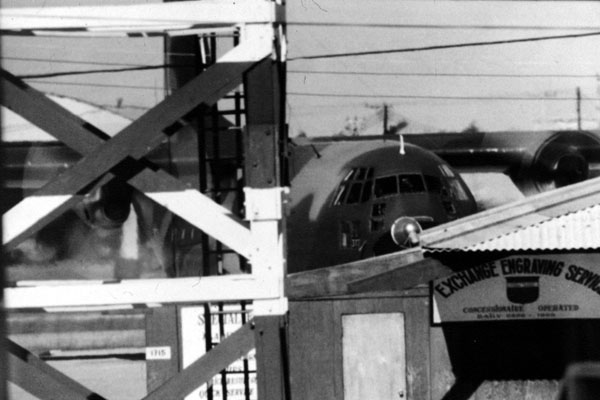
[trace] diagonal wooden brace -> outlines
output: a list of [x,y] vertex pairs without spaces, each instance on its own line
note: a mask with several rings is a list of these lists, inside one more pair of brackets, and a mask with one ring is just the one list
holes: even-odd
[[244,356],[255,347],[254,322],[250,321],[226,338],[219,344],[208,352],[147,396],[142,400],[160,400],[170,398],[182,398],[189,394],[195,389],[202,384],[210,381],[210,379],[235,361]]
[[95,393],[49,365],[24,348],[9,340],[9,339],[1,338],[6,341],[8,364],[8,374],[7,379],[23,389],[41,399],[89,400],[103,400],[103,397]]
[[[7,73],[2,73],[3,104],[12,109],[85,155],[77,164],[38,191],[35,195],[25,199],[10,210],[2,217],[6,228],[3,234],[3,245],[8,246],[14,245],[43,227],[79,201],[73,194],[84,192],[93,184],[98,185],[106,183],[113,178],[111,172],[117,173],[138,189],[176,213],[187,219],[194,218],[190,222],[246,257],[250,254],[248,247],[250,233],[246,227],[227,210],[209,201],[204,201],[202,210],[190,213],[191,207],[178,200],[173,192],[185,190],[185,197],[203,200],[199,192],[189,189],[162,171],[156,172],[143,167],[137,160],[161,143],[165,136],[164,132],[177,126],[179,119],[201,103],[212,104],[241,83],[242,74],[255,63],[251,61],[219,63],[210,68],[127,127],[113,138],[100,145],[107,136],[82,120],[56,105],[48,105],[51,101]],[[203,215],[214,215],[222,223],[216,223],[213,218],[209,223],[203,222]],[[47,113],[41,113],[39,107],[48,104]],[[237,51],[244,54],[243,44],[231,52]],[[23,107],[15,99],[27,99]],[[135,174],[131,174],[131,167],[135,168]],[[121,176],[129,173],[134,176]],[[155,191],[158,185],[161,192]]]

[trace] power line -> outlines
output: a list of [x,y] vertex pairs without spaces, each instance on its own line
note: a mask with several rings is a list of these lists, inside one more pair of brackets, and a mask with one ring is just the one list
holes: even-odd
[[323,70],[287,70],[287,73],[296,74],[312,74],[335,75],[356,75],[379,76],[411,76],[434,77],[472,77],[517,78],[598,78],[600,74],[508,74],[486,73],[441,73],[437,72],[431,73],[407,72],[389,72],[367,71],[345,71]]
[[[114,48],[116,49],[99,49],[94,49],[94,54],[116,54],[139,55],[150,55],[154,56],[158,53],[151,51],[142,51],[129,49],[125,50]],[[20,52],[23,48],[38,49],[45,51],[54,49],[64,51],[66,46],[62,45],[55,45],[51,44],[37,45],[25,43],[18,43],[18,49]],[[196,54],[188,52],[165,52],[164,54],[189,57],[196,57]],[[80,46],[69,44],[68,50],[72,51],[76,50],[89,51],[89,46]],[[14,46],[13,44],[7,41],[6,43],[3,43],[4,52],[10,52],[10,47]]]
[[171,68],[176,68],[180,66],[174,65],[161,64],[159,65],[152,65],[111,69],[82,70],[80,71],[69,71],[46,73],[35,74],[25,75],[20,75],[16,77],[23,79],[31,79],[48,78],[66,76],[80,75],[100,73],[115,73],[136,71],[149,70]]
[[524,30],[547,31],[588,31],[598,29],[598,26],[556,26],[534,25],[489,25],[467,24],[401,24],[379,23],[333,22],[289,21],[287,23],[288,26],[303,26],[326,27],[351,28],[371,28],[394,29],[426,29],[459,30]]
[[392,49],[365,51],[355,52],[324,54],[319,55],[303,56],[288,58],[288,61],[335,58],[385,54],[398,53],[416,52],[436,50],[447,49],[472,47],[487,46],[509,44],[552,40],[567,39],[600,36],[600,32],[591,32],[579,34],[574,34],[547,36],[522,38],[492,41],[474,42],[469,42],[454,44],[428,46],[408,48]]
[[154,86],[131,85],[115,84],[88,83],[86,82],[79,82],[69,81],[71,82],[63,81],[46,81],[34,79],[28,79],[29,84],[30,83],[45,84],[61,86],[82,86],[95,87],[118,88],[140,89],[145,90],[157,90],[162,89]]
[[[288,92],[287,95],[294,96],[323,97],[346,98],[387,98],[410,99],[456,100],[472,100],[509,101],[572,101],[576,100],[576,97],[547,97],[549,98],[537,97],[507,96],[449,96],[427,95],[398,95],[376,94],[372,95],[358,94],[340,94],[328,93],[306,92]],[[600,100],[600,97],[586,97],[587,100]]]
[[2,56],[0,59],[3,60],[21,61],[32,62],[55,63],[65,64],[88,65],[106,65],[128,67],[141,67],[146,65],[126,63],[108,62],[86,61],[71,60],[67,59],[45,58],[37,58],[15,57]]

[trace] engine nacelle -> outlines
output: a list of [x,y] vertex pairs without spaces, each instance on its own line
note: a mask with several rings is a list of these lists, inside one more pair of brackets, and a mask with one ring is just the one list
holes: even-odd
[[596,166],[600,161],[600,139],[590,133],[578,131],[568,131],[554,134],[542,143],[533,155],[523,159],[520,166],[514,166],[509,169],[509,175],[522,192],[527,195],[533,194],[562,187],[583,181],[596,176]]
[[114,180],[91,193],[82,200],[74,209],[78,216],[90,226],[106,229],[113,229],[121,227],[128,217],[130,213],[132,201],[132,190],[130,186],[123,182]]

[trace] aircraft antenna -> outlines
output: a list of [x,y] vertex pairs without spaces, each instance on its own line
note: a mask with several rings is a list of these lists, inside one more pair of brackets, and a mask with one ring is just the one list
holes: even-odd
[[404,155],[405,154],[405,150],[404,139],[402,133],[399,133],[399,153],[400,155]]

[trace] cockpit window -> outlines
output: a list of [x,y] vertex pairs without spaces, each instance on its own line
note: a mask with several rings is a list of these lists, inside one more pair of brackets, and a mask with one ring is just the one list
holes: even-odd
[[376,198],[378,198],[389,195],[393,195],[398,193],[397,176],[389,176],[375,179],[375,188],[374,192]]
[[425,175],[424,178],[429,192],[438,193],[440,193],[442,189],[442,184],[441,179],[435,176],[427,175]]
[[348,185],[344,184],[343,184],[339,186],[336,193],[334,197],[334,201],[333,204],[336,205],[341,204],[343,200],[345,197],[347,191]]
[[355,180],[363,180],[366,178],[367,172],[367,168],[357,168],[356,171],[357,169]]
[[361,200],[361,202],[365,202],[369,200],[371,196],[373,182],[371,181],[373,180],[369,180],[364,183],[364,185]]
[[[376,178],[373,182],[374,168],[359,167],[349,171],[338,188],[334,197],[333,205],[365,203],[371,199],[372,192],[376,198],[407,193],[420,193],[426,191],[426,184],[423,176],[419,174],[402,174]],[[431,189],[429,183],[427,183],[427,188]],[[441,182],[438,186],[440,188]]]
[[363,185],[362,183],[358,182],[359,183],[354,183],[351,185],[349,193],[346,199],[346,203],[349,204],[355,204],[360,202],[361,198],[361,193]]
[[406,175],[399,175],[399,181],[400,193],[409,193],[424,192],[425,188],[422,176],[417,174],[408,174]]
[[334,197],[333,205],[348,204],[356,204],[368,201],[371,195],[372,185],[373,168],[363,167],[359,167],[357,168],[352,168],[347,174],[338,188]]
[[468,201],[469,199],[467,192],[464,189],[460,182],[456,179],[450,179],[449,181],[450,185],[450,189],[454,198],[460,201]]
[[449,166],[444,164],[441,164],[438,166],[440,170],[445,177],[451,178],[455,177],[455,174]]
[[390,195],[395,195],[399,193],[414,193],[425,192],[425,184],[422,176],[418,174],[401,174],[401,175],[378,178],[375,181],[375,197],[382,197]]

